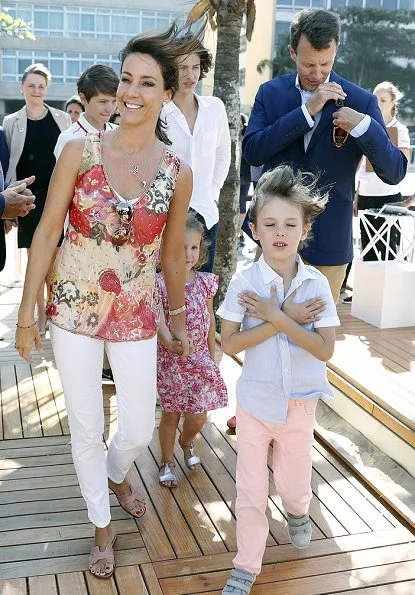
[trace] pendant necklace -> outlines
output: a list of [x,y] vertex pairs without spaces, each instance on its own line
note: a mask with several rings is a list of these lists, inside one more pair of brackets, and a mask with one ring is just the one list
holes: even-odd
[[155,138],[153,145],[149,154],[147,158],[141,165],[145,164],[146,166],[141,177],[139,174],[140,168],[140,164],[133,162],[128,154],[122,145],[117,134],[117,140],[120,147],[131,167],[129,171],[138,179],[142,188],[147,188],[147,182],[145,178],[156,141],[157,139]]

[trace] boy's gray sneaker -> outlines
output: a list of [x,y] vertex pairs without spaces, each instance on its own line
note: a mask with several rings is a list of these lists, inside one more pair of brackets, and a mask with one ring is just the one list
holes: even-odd
[[312,528],[308,513],[300,517],[296,517],[288,513],[288,530],[291,541],[294,546],[299,549],[303,549],[307,547],[310,543],[311,540]]
[[242,569],[238,569],[234,568],[229,579],[228,580],[226,585],[222,592],[222,595],[226,595],[230,594],[235,595],[248,595],[251,591],[251,589],[256,579],[256,575]]

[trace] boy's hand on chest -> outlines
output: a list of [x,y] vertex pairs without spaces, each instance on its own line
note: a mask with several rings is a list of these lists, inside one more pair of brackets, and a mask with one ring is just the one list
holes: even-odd
[[244,291],[239,294],[239,302],[246,310],[245,315],[250,317],[259,319],[265,322],[269,322],[276,324],[281,316],[283,316],[279,303],[279,298],[277,294],[277,289],[273,286],[271,289],[271,298],[265,298],[260,296],[256,293],[251,291]]

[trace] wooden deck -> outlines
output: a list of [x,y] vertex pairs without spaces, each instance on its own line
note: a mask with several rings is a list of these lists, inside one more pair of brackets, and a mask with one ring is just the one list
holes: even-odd
[[[173,492],[159,486],[157,472],[159,449],[156,431],[148,449],[140,456],[131,472],[131,478],[146,494],[148,506],[146,516],[138,522],[126,515],[112,495],[112,513],[118,537],[116,545],[117,568],[113,579],[101,582],[86,571],[88,553],[93,533],[77,483],[71,457],[67,423],[62,391],[47,339],[43,357],[36,356],[31,367],[19,361],[12,346],[15,316],[21,290],[13,289],[0,293],[0,334],[6,339],[0,343],[1,381],[0,422],[0,595],[140,595],[219,594],[226,581],[236,547],[234,514],[236,439],[224,431],[228,410],[214,413],[196,443],[203,462],[202,470],[189,473],[177,448],[176,457],[181,485]],[[374,595],[412,595],[415,591],[415,537],[341,464],[320,443],[314,442],[313,497],[310,512],[313,523],[313,542],[306,551],[297,551],[288,543],[283,509],[270,479],[269,517],[270,531],[263,568],[252,591],[252,595],[311,595],[335,593]],[[104,403],[106,415],[106,441],[114,431],[117,416],[113,400],[114,387],[110,383],[104,387]],[[239,366],[232,358],[222,357],[221,368],[232,399]]]
[[400,431],[396,425],[390,428],[415,447],[415,327],[391,329],[379,329],[352,316],[350,312],[350,305],[339,304],[338,309],[342,325],[337,329],[335,353],[329,364],[329,380],[346,393],[354,392],[348,390],[344,383],[348,383],[367,398],[367,403],[373,402],[376,407],[370,409],[358,399],[359,404],[376,416],[384,423],[387,416],[385,412],[397,420],[403,426]]

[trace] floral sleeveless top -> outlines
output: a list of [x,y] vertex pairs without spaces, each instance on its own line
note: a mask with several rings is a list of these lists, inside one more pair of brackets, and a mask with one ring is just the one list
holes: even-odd
[[102,137],[97,134],[90,134],[86,138],[81,164],[69,213],[69,226],[55,262],[47,307],[47,314],[52,323],[68,331],[114,342],[146,339],[156,335],[158,306],[155,290],[155,272],[162,235],[180,167],[180,159],[165,147],[158,170],[146,193],[135,202],[131,201],[133,214],[128,241],[122,246],[112,245],[112,235],[123,226],[115,207],[119,201],[106,176],[102,160]]

